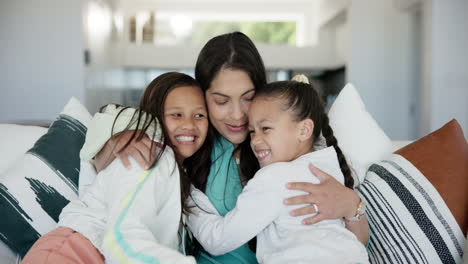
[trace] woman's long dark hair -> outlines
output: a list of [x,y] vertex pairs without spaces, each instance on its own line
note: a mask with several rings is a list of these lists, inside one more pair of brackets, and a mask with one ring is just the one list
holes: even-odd
[[[188,86],[200,87],[197,81],[191,77],[185,74],[176,72],[168,72],[157,77],[147,86],[141,99],[139,106],[126,130],[129,130],[132,125],[136,124],[139,130],[134,130],[130,138],[126,143],[118,152],[124,150],[134,139],[137,141],[142,139],[150,126],[156,122],[160,124],[163,130],[163,135],[167,135],[166,126],[164,120],[164,105],[167,97],[171,91],[179,87]],[[183,213],[187,214],[191,210],[184,204],[190,193],[191,178],[197,177],[201,169],[211,164],[210,156],[212,143],[212,137],[207,135],[205,142],[199,150],[190,157],[185,159],[182,164],[177,163],[180,173],[181,202]],[[161,142],[162,146],[158,146],[160,149],[151,165],[152,168],[159,160],[167,145],[171,145],[170,141],[164,137],[156,139],[156,131],[151,137]],[[154,153],[156,145],[153,140],[149,152]],[[119,113],[116,118],[117,119],[121,113],[128,108],[124,108]]]
[[327,146],[333,146],[337,153],[341,171],[343,172],[345,185],[349,188],[353,189],[354,180],[351,174],[351,170],[347,163],[344,155],[338,145],[337,140],[329,123],[329,119],[327,114],[325,111],[325,106],[323,101],[313,86],[307,83],[294,81],[279,81],[268,84],[257,91],[255,96],[257,97],[280,98],[284,100],[284,105],[287,109],[291,109],[295,116],[295,121],[300,121],[309,118],[314,122],[312,141],[314,141],[322,134],[326,140]]
[[[263,61],[257,49],[252,41],[244,34],[240,32],[234,32],[217,36],[209,40],[201,50],[196,63],[195,72],[196,79],[200,84],[201,89],[205,92],[209,89],[213,80],[222,69],[226,69],[239,70],[247,73],[256,89],[260,88],[266,84],[266,73]],[[241,163],[240,168],[241,172],[240,175],[249,175],[253,172],[252,176],[259,168],[256,158],[248,153],[245,155],[243,149],[250,148],[250,139],[248,136],[243,143],[239,144],[235,151],[240,151],[240,157]],[[200,190],[205,191],[210,167],[208,165],[205,172],[192,179],[194,185]],[[219,132],[210,125],[211,129],[216,137],[220,136]],[[241,182],[244,183],[250,180],[242,176]]]
[[[266,84],[266,73],[263,61],[254,43],[244,34],[240,32],[233,32],[214,37],[207,42],[200,52],[196,63],[195,72],[195,77],[204,93],[209,89],[213,80],[219,73],[223,69],[239,70],[247,73],[256,89],[260,88]],[[239,144],[233,153],[239,152],[240,156],[240,181],[244,184],[251,178],[246,178],[245,175],[254,175],[259,168],[258,162],[253,154],[250,150],[250,137],[247,137],[243,143]],[[202,164],[199,167],[199,173],[195,175],[191,179],[195,187],[205,192],[212,161],[210,160],[210,164]],[[210,133],[215,138],[221,137],[219,133],[210,123],[209,128]],[[195,240],[192,254],[197,255],[201,247],[199,243]],[[249,243],[252,250],[255,250],[255,243]],[[214,142],[210,142],[211,148]],[[235,163],[228,166],[236,166]]]

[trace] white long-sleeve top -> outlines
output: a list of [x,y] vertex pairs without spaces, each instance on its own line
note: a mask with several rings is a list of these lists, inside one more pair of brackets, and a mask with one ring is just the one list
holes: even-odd
[[[91,185],[87,187],[77,200],[71,201],[62,211],[58,225],[68,227],[84,235],[104,255],[106,263],[196,263],[193,257],[184,255],[178,252],[179,244],[178,230],[181,217],[180,188],[180,178],[173,151],[168,146],[154,168],[147,171],[142,170],[136,162],[132,160],[132,169],[126,169],[120,160],[116,159],[104,170],[98,174]],[[90,169],[80,173],[92,173]]]
[[301,191],[289,190],[284,186],[289,182],[304,182],[319,183],[318,179],[309,172],[308,164],[312,163],[321,170],[336,177],[342,184],[344,179],[333,147],[306,154],[291,162],[274,163],[259,170],[254,177],[248,183],[238,198],[235,208],[223,217],[219,215],[205,194],[193,187],[189,204],[196,205],[189,217],[188,225],[195,236],[205,250],[214,255],[220,255],[235,249],[257,235],[257,260],[261,263],[368,263],[368,258],[366,250],[353,233],[347,230],[342,220],[338,219],[322,221],[313,225],[302,225],[301,220],[312,215],[300,217],[290,217],[290,211],[304,205],[292,206],[283,205],[283,199],[303,194]]

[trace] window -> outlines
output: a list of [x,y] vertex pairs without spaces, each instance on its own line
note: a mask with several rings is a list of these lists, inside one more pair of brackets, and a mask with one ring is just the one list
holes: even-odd
[[276,45],[287,45],[296,46],[296,27],[297,21],[293,20],[270,19],[266,20],[256,20],[248,17],[236,20],[232,17],[223,19],[216,19],[216,17],[203,17],[199,15],[168,14],[144,11],[146,12],[139,12],[135,15],[130,17],[129,24],[130,35],[129,39],[131,43],[153,43],[157,45],[174,45],[183,44],[202,45],[208,40],[217,35],[235,31],[239,31],[245,33],[256,43]]

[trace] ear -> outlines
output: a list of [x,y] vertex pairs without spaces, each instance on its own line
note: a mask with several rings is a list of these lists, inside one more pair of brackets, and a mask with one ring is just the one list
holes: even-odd
[[310,140],[313,134],[314,126],[314,121],[309,118],[308,118],[299,122],[299,140],[303,141]]

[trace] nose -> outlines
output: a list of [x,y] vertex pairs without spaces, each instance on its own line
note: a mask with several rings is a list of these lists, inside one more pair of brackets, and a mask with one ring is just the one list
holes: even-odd
[[231,110],[231,118],[234,120],[244,120],[246,115],[246,111],[243,108],[240,103],[234,103]]
[[185,118],[182,123],[182,128],[186,130],[190,130],[194,129],[195,126],[193,118]]
[[257,145],[261,142],[261,136],[257,133],[252,133],[251,136],[251,146],[253,147]]

